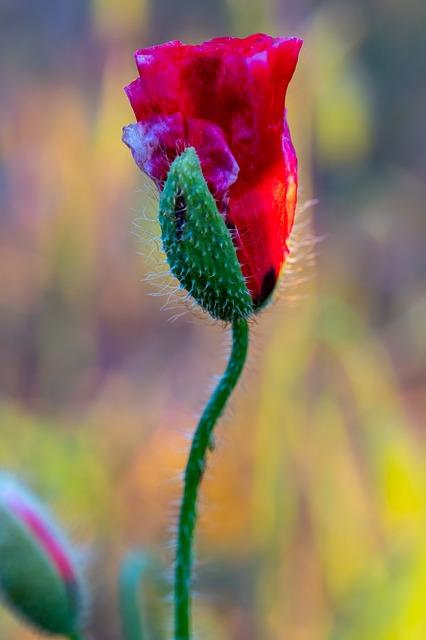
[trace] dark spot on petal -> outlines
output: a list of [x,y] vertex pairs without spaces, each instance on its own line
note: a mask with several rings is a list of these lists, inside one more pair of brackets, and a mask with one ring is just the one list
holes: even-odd
[[184,196],[182,192],[178,192],[175,198],[174,208],[173,212],[175,217],[176,229],[176,238],[178,241],[182,239],[183,227],[186,220],[186,215],[187,207],[186,202]]
[[232,232],[235,232],[236,230],[236,226],[233,221],[230,220],[228,216],[226,219],[226,225],[228,229]]
[[260,307],[267,299],[271,294],[275,286],[277,278],[276,273],[274,267],[271,267],[265,274],[263,278],[261,289],[259,295],[254,296],[254,304],[255,308]]

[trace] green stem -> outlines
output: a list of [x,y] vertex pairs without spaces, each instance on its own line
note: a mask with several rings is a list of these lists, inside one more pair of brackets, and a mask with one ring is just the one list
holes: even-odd
[[85,636],[80,632],[74,632],[69,636],[69,640],[85,640]]
[[239,319],[233,321],[232,330],[232,350],[227,367],[222,377],[204,410],[194,435],[184,477],[184,487],[178,523],[174,594],[175,614],[175,640],[189,640],[191,635],[191,588],[192,548],[193,538],[197,515],[197,498],[200,485],[206,465],[206,454],[212,439],[213,429],[225,406],[229,397],[237,383],[245,363],[248,347],[248,324],[246,319]]
[[131,552],[125,559],[122,565],[119,580],[119,598],[121,615],[122,629],[125,640],[145,640],[145,636],[142,619],[142,614],[139,602],[139,593],[140,585],[143,575],[149,567],[149,562],[143,554]]

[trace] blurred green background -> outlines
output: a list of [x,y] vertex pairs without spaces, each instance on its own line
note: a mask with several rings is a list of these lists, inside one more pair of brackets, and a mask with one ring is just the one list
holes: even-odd
[[[215,375],[223,369],[228,335],[223,327],[188,311],[169,291],[175,284],[154,275],[164,269],[158,247],[154,189],[138,171],[121,140],[121,127],[134,120],[122,87],[135,77],[133,49],[176,37],[192,42],[221,34],[243,35],[257,31],[303,36],[305,43],[288,98],[289,118],[301,168],[300,205],[292,255],[277,302],[255,322],[248,370],[218,431],[217,444],[203,488],[198,547],[196,637],[232,640],[418,640],[426,638],[426,290],[426,185],[426,3],[422,0],[317,1],[313,0],[51,0],[0,0],[0,422],[0,465],[24,479],[50,504],[81,549],[93,589],[90,616],[93,640],[119,639],[115,578],[124,550],[143,545],[171,567],[171,539],[188,439]],[[1,608],[0,633],[5,640],[28,640],[34,635]]]

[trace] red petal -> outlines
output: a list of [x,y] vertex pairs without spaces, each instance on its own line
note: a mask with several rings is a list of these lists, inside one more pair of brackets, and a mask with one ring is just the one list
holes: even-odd
[[172,114],[179,111],[179,98],[181,90],[180,83],[180,76],[181,58],[186,47],[180,41],[173,41],[165,44],[136,51],[135,58],[140,77],[125,88],[125,89],[138,121],[156,114]]
[[263,303],[270,295],[278,278],[288,251],[287,242],[293,223],[297,197],[297,161],[286,121],[285,123],[282,144],[285,162],[279,161],[253,185],[241,184],[239,180],[231,189],[228,216],[231,228],[235,228],[234,239],[240,264],[256,307]]
[[238,173],[238,167],[233,156],[219,127],[213,123],[198,119],[184,119],[180,113],[169,116],[156,116],[123,128],[123,141],[131,149],[137,165],[147,174],[156,181],[157,185],[161,188],[173,160],[188,146],[192,146],[197,150],[204,176],[212,193],[216,199],[221,210],[226,210],[226,196],[232,184],[236,181]]
[[205,119],[219,124],[226,136],[240,169],[240,176],[249,180],[281,157],[281,139],[285,94],[295,68],[301,44],[299,39],[276,39],[260,34],[244,39],[217,39],[192,48],[188,47],[180,63],[182,76],[181,87],[181,110],[188,115]]

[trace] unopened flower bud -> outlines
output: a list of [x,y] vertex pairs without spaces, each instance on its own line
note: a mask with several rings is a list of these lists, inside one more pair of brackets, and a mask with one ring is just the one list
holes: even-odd
[[47,633],[70,636],[80,628],[83,599],[82,594],[82,587],[71,548],[64,535],[38,500],[7,474],[0,474],[0,587],[4,600],[28,622]]
[[220,214],[203,176],[199,160],[194,148],[189,147],[172,162],[160,199],[159,218],[162,230],[163,247],[172,271],[182,285],[202,307],[214,317],[224,320],[233,320],[239,317],[248,317],[253,311],[252,300],[239,264],[231,235],[223,218]]

